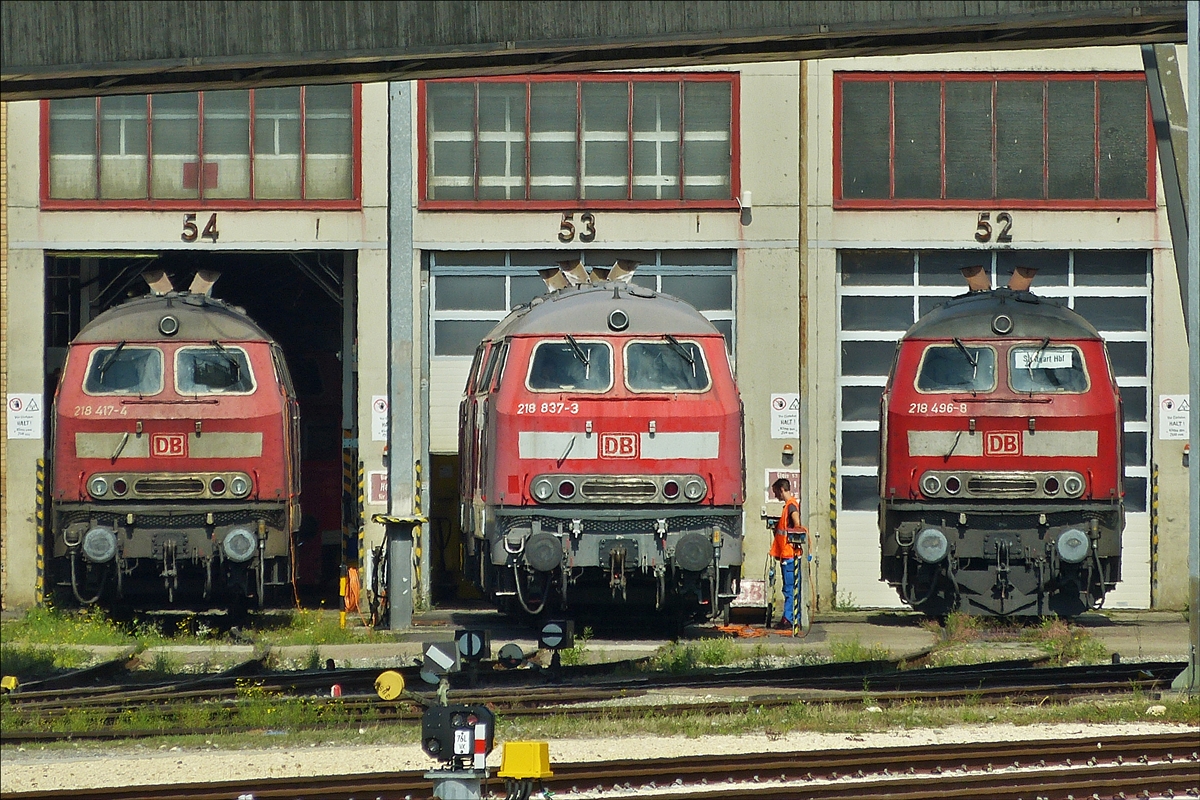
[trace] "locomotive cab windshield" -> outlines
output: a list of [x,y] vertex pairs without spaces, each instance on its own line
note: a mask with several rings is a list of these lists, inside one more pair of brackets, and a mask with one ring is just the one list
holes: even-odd
[[1048,340],[1038,345],[1014,345],[1009,352],[1009,377],[1012,390],[1018,393],[1075,393],[1088,391],[1088,382],[1083,355],[1076,346],[1048,346]]
[[94,349],[84,383],[84,391],[91,395],[117,394],[146,396],[160,393],[163,387],[163,354],[158,348],[127,346],[122,342],[113,347],[102,347]]
[[925,351],[918,374],[917,387],[920,392],[945,392],[952,391],[991,392],[996,387],[996,354],[994,349],[986,346],[966,345],[956,338],[953,345],[931,344]]
[[177,392],[182,395],[193,395],[219,393],[249,393],[254,391],[254,382],[248,359],[244,349],[236,347],[226,347],[215,343],[209,347],[183,347],[176,353],[175,374]]
[[579,341],[568,334],[565,340],[553,340],[540,342],[536,347],[531,362],[527,388],[536,391],[564,391],[605,392],[612,387],[612,350],[608,343],[600,341]]
[[630,390],[637,392],[673,392],[677,391],[700,392],[709,389],[710,382],[701,347],[696,342],[679,340],[667,334],[664,341],[654,342],[638,341],[630,342],[625,349],[625,365],[626,381]]

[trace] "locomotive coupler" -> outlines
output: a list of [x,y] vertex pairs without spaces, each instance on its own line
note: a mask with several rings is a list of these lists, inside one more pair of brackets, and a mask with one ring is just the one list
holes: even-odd
[[571,524],[570,529],[572,537],[577,539],[582,535],[583,529],[583,524],[582,519],[577,518],[571,520]]
[[627,599],[626,593],[627,583],[625,572],[625,560],[626,552],[624,547],[617,546],[610,550],[610,588],[615,601],[619,591],[622,602]]
[[177,542],[173,539],[168,539],[163,542],[162,549],[163,560],[161,573],[168,596],[168,602],[173,602],[175,589],[178,583],[177,560]]

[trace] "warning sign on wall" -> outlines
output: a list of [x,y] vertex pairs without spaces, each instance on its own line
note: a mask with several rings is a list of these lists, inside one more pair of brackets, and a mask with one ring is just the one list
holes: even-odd
[[41,394],[9,393],[6,398],[7,416],[7,439],[41,439],[43,426],[43,398]]
[[1190,436],[1190,408],[1189,395],[1160,395],[1159,402],[1159,440],[1187,440]]
[[771,398],[771,439],[792,439],[799,438],[799,428],[800,406],[798,393],[772,393]]

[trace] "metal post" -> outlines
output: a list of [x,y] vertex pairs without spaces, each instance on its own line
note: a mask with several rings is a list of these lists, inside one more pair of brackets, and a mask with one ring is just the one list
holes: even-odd
[[[1190,220],[1200,220],[1200,108],[1200,3],[1187,3],[1188,17],[1187,55],[1188,59],[1188,216]],[[1190,651],[1189,666],[1190,678],[1187,689],[1193,695],[1200,694],[1200,459],[1189,467],[1189,511]],[[1187,306],[1189,352],[1190,426],[1190,452],[1200,454],[1200,236],[1190,235],[1188,243],[1188,266],[1189,272]]]
[[410,627],[413,613],[412,578],[411,574],[413,547],[411,527],[407,535],[401,532],[398,526],[388,525],[387,530],[388,563],[389,573],[387,577],[388,583],[389,613],[388,627],[392,630],[402,630]]

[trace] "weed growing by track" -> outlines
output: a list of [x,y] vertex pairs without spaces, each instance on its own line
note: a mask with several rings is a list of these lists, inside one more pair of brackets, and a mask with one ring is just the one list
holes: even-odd
[[830,641],[829,646],[833,662],[857,662],[884,661],[892,659],[891,651],[879,645],[864,646],[858,637],[846,639],[834,639]]
[[937,636],[938,641],[933,652],[924,661],[930,667],[965,665],[996,660],[996,648],[984,649],[981,645],[1009,644],[1013,647],[1013,658],[1042,658],[1048,665],[1061,666],[1081,664],[1086,665],[1108,662],[1109,656],[1106,646],[1087,629],[1061,619],[1050,618],[1034,623],[969,616],[957,612],[947,616],[943,623],[929,619],[920,623],[921,627]]
[[75,648],[53,648],[37,645],[16,645],[2,644],[0,648],[0,674],[21,676],[27,681],[43,678],[59,671],[80,668],[93,659],[88,651]]
[[684,673],[702,667],[724,666],[744,659],[744,651],[728,637],[682,642],[673,642],[658,649],[651,658],[651,669],[658,671],[662,671],[674,674]]

